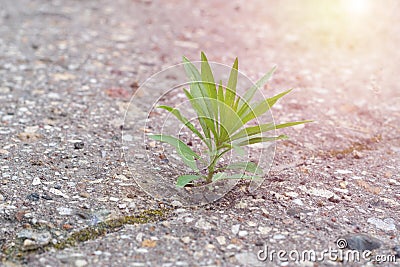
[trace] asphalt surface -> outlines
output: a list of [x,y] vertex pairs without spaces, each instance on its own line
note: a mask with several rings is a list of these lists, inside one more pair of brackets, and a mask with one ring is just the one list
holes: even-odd
[[[400,50],[399,4],[397,1],[0,1],[0,250],[1,266],[394,266],[400,262],[400,90],[398,81]],[[275,106],[272,113],[276,122],[311,119],[315,122],[306,125],[280,131],[291,139],[276,143],[274,163],[263,184],[254,192],[249,192],[247,183],[240,183],[221,199],[203,206],[182,207],[180,202],[163,201],[146,194],[136,181],[157,181],[157,175],[168,176],[147,159],[145,146],[139,137],[157,128],[161,118],[148,129],[134,127],[147,119],[148,105],[154,103],[158,91],[170,86],[170,75],[143,94],[137,92],[156,73],[181,62],[183,55],[192,60],[200,60],[200,51],[205,51],[210,61],[231,65],[237,55],[239,57],[239,69],[254,81],[276,64],[278,67],[273,79],[261,91],[268,96],[292,87],[294,91]],[[289,258],[257,259],[264,251],[372,250],[372,261],[312,257],[304,261]],[[339,250],[337,239],[343,238],[348,244],[347,250]],[[179,97],[169,99],[173,105],[179,102]],[[165,189],[152,186],[157,193]]]

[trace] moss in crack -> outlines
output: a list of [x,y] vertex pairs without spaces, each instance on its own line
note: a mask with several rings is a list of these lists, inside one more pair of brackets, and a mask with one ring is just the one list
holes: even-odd
[[136,216],[131,215],[117,218],[98,223],[97,225],[89,227],[73,233],[67,238],[51,246],[57,249],[65,249],[63,248],[74,246],[79,243],[95,239],[104,235],[111,232],[114,232],[123,226],[127,224],[142,224],[152,222],[159,221],[166,217],[169,210],[165,209],[161,210],[147,210]]
[[324,152],[319,156],[338,157],[338,155],[343,155],[343,156],[351,154],[356,151],[360,152],[363,151],[368,150],[372,150],[374,149],[373,145],[382,141],[382,137],[381,135],[377,135],[370,138],[369,138],[362,143],[358,142],[354,142],[349,145],[348,147],[341,149],[336,149],[330,150],[324,153]]
[[112,219],[96,224],[96,225],[87,227],[78,231],[74,232],[64,239],[55,244],[51,243],[45,246],[30,250],[24,250],[22,241],[20,240],[16,241],[14,245],[2,248],[2,255],[0,251],[0,262],[13,261],[24,262],[24,260],[30,253],[39,253],[44,250],[48,250],[52,248],[59,250],[69,247],[73,247],[83,242],[96,239],[109,233],[115,232],[125,225],[130,224],[142,224],[161,221],[167,218],[168,214],[172,210],[168,209],[159,209],[157,210],[146,210],[137,215],[129,215]]

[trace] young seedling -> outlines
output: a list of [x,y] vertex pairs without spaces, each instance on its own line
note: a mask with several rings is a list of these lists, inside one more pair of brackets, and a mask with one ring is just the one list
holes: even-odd
[[[177,179],[177,186],[182,187],[196,180],[203,179],[207,184],[222,179],[257,179],[263,175],[262,169],[253,162],[235,162],[225,166],[217,168],[220,160],[224,155],[232,150],[243,151],[242,147],[258,143],[275,141],[288,138],[284,135],[274,136],[264,136],[263,134],[270,131],[305,123],[311,121],[301,121],[289,122],[276,125],[272,122],[250,126],[249,124],[265,113],[282,97],[292,90],[288,90],[269,98],[256,102],[252,101],[256,91],[264,85],[270,78],[275,70],[275,67],[262,77],[256,84],[246,91],[242,98],[236,91],[238,76],[238,58],[234,62],[226,87],[222,86],[222,81],[215,83],[213,74],[205,54],[201,52],[201,67],[200,72],[185,56],[183,59],[184,67],[190,82],[190,90],[183,89],[185,94],[197,116],[197,120],[201,129],[197,129],[178,109],[165,105],[158,106],[160,108],[166,110],[172,114],[203,142],[207,149],[207,157],[205,161],[206,173],[201,172],[198,167],[198,162],[204,160],[179,138],[162,134],[147,135],[152,139],[167,143],[173,146],[184,163],[194,171],[190,174],[181,175]],[[241,170],[241,174],[230,174],[228,170]]]

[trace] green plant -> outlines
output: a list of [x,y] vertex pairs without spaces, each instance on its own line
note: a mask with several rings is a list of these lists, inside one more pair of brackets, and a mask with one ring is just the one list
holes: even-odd
[[[203,163],[206,167],[203,173],[199,170],[197,162],[204,160],[181,140],[172,136],[160,134],[148,135],[152,139],[170,144],[175,148],[185,164],[193,170],[192,174],[181,175],[177,179],[177,186],[182,187],[198,179],[205,179],[206,184],[222,179],[257,179],[264,173],[254,162],[235,162],[226,166],[218,167],[218,163],[222,156],[233,149],[240,153],[244,153],[242,147],[254,144],[288,138],[284,135],[274,136],[262,136],[263,133],[308,122],[302,121],[290,122],[276,125],[272,122],[250,126],[249,123],[265,113],[282,97],[292,90],[288,90],[274,96],[257,102],[251,102],[257,90],[267,82],[275,70],[275,67],[265,75],[241,97],[237,94],[236,89],[238,77],[238,59],[236,59],[231,70],[226,89],[222,84],[221,80],[217,86],[214,80],[213,74],[205,54],[201,52],[201,67],[200,71],[185,57],[183,58],[184,68],[190,80],[190,90],[183,89],[185,94],[197,116],[197,120],[201,128],[200,132],[178,109],[164,105],[158,106],[171,113],[204,143],[207,148],[207,160]],[[228,170],[242,170],[241,174],[228,175]]]

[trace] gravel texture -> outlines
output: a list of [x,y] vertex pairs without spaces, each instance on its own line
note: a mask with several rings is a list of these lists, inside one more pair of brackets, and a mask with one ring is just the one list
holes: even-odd
[[[269,250],[313,250],[337,249],[337,240],[346,241],[349,248],[361,251],[372,249],[372,255],[394,255],[400,261],[400,90],[399,85],[400,39],[399,2],[393,1],[369,2],[367,13],[352,13],[335,2],[321,1],[153,1],[143,0],[87,1],[1,0],[0,16],[0,265],[9,266],[331,266],[374,266],[378,262],[348,263],[338,260],[292,262],[279,261],[276,256],[272,262],[257,260],[257,254],[267,246]],[[263,184],[254,192],[249,192],[247,183],[241,182],[221,200],[199,207],[182,207],[180,202],[162,203],[143,192],[133,178],[155,170],[139,149],[133,160],[141,167],[137,173],[129,169],[123,155],[122,129],[134,121],[124,124],[124,117],[131,97],[148,77],[160,70],[180,62],[182,55],[198,61],[200,50],[207,52],[209,60],[229,64],[238,56],[241,70],[254,80],[276,64],[278,68],[273,80],[262,90],[269,96],[293,86],[295,90],[274,107],[273,114],[276,121],[311,119],[315,122],[281,131],[292,138],[277,143],[274,163]],[[147,112],[137,106],[138,116]],[[395,266],[394,261],[381,266]],[[136,136],[123,136],[130,141]]]

